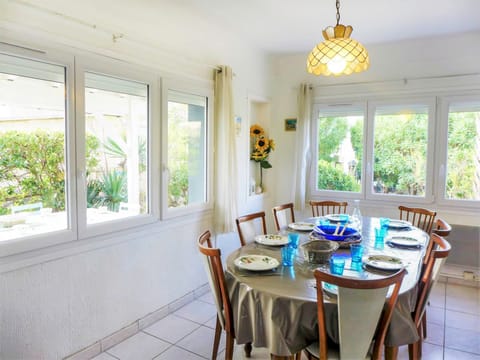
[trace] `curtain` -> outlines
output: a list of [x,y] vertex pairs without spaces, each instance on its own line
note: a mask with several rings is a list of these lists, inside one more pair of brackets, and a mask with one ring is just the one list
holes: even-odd
[[227,66],[221,66],[219,70],[215,70],[214,81],[215,81],[214,90],[215,99],[214,106],[214,121],[215,125],[214,132],[215,144],[214,169],[214,193],[215,197],[214,212],[214,226],[216,234],[235,231],[235,219],[237,216],[237,170],[236,147],[232,86],[232,81],[233,73],[231,68]]
[[298,109],[298,113],[296,137],[295,157],[294,180],[293,188],[294,193],[292,197],[294,200],[294,205],[296,209],[302,211],[305,209],[307,182],[309,177],[309,173],[311,160],[310,146],[311,132],[311,119],[312,97],[312,88],[310,84],[301,84],[300,87],[297,99]]

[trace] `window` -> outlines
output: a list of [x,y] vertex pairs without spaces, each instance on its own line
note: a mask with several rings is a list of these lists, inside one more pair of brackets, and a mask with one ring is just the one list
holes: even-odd
[[86,193],[87,211],[87,224],[100,223],[125,217],[148,213],[148,158],[148,97],[149,89],[148,85],[136,82],[93,73],[85,72],[85,128],[87,189]]
[[460,100],[456,99],[448,103],[447,140],[446,165],[446,179],[444,189],[444,198],[450,200],[480,200],[480,100]]
[[179,209],[208,203],[207,192],[207,139],[208,97],[178,91],[168,90],[168,148],[167,153],[168,181],[168,209]]
[[401,196],[412,202],[431,201],[433,197],[432,178],[433,178],[434,104],[433,99],[420,99],[410,100],[390,100],[349,104],[316,105],[315,109],[314,134],[313,145],[316,150],[312,178],[314,182],[312,196],[333,196],[337,198],[340,191],[343,198],[356,198],[393,200]]
[[68,185],[66,148],[67,144],[66,123],[66,68],[62,66],[0,54],[0,143],[0,242],[45,233],[67,229],[68,196],[67,191]]
[[389,194],[425,197],[426,191],[426,185],[429,115],[429,106],[425,104],[407,104],[399,105],[379,105],[375,107],[374,122],[373,167],[373,174],[372,193],[377,194]]
[[317,174],[316,190],[323,191],[342,191],[360,193],[362,185],[364,134],[364,107],[360,106],[356,106],[340,105],[342,106],[320,107],[318,111],[318,117],[316,123],[316,131],[318,142],[317,151],[316,176]]

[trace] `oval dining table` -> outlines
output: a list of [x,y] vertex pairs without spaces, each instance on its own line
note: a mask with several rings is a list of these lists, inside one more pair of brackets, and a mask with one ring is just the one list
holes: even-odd
[[[314,268],[323,266],[309,264],[305,261],[300,246],[298,250],[296,260],[293,266],[282,266],[280,247],[262,245],[252,241],[233,252],[227,257],[226,279],[232,306],[235,335],[237,344],[252,344],[256,347],[264,347],[270,351],[272,360],[290,359],[297,353],[318,339],[318,329],[315,280],[313,274]],[[389,229],[385,239],[391,236],[403,236],[416,239],[421,245],[417,248],[391,247],[385,244],[383,249],[376,249],[374,245],[375,241],[374,228],[379,226],[379,218],[362,217],[361,242],[365,249],[364,257],[383,254],[400,258],[407,269],[407,273],[402,283],[399,298],[393,314],[385,342],[388,346],[399,346],[412,343],[418,340],[418,333],[410,315],[414,309],[417,293],[417,284],[429,238],[425,232],[415,227],[411,226],[406,229]],[[269,256],[277,259],[280,263],[279,267],[271,271],[254,272],[241,269],[234,263],[236,258],[253,254]],[[370,279],[388,276],[388,273],[365,267],[353,269],[351,264],[349,245],[338,249],[334,255],[345,257],[346,263],[343,275],[364,279]],[[328,335],[334,342],[338,342],[337,314],[336,309],[336,296],[324,291],[327,331]],[[300,244],[311,240],[310,232],[296,232],[300,233]],[[303,221],[318,224],[321,218],[310,218]],[[282,233],[294,230],[286,229]]]

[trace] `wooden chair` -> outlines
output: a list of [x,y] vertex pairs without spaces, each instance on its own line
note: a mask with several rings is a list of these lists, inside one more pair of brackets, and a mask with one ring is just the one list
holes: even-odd
[[275,223],[276,231],[279,232],[282,226],[286,226],[290,223],[287,217],[288,209],[290,209],[290,221],[291,223],[295,222],[294,208],[294,204],[292,203],[287,203],[289,204],[285,204],[273,207],[272,210],[274,218]]
[[[231,360],[233,356],[235,335],[232,309],[225,280],[221,257],[220,249],[216,248],[212,248],[211,239],[211,234],[208,230],[201,234],[198,240],[198,247],[204,261],[205,266],[209,282],[217,310],[217,316],[214,340],[212,354],[212,360],[216,360],[217,356],[222,328],[226,333],[226,339],[225,360]],[[245,344],[246,357],[250,357],[251,348],[251,344]]]
[[[434,233],[442,237],[447,237],[450,233],[452,229],[452,227],[444,220],[440,218],[437,218],[435,223],[434,224],[434,228],[432,229],[432,233]],[[427,314],[425,310],[422,320],[423,338],[427,338]],[[431,247],[430,245],[430,253],[431,251],[432,245]]]
[[348,205],[348,202],[326,201],[314,201],[310,200],[309,202],[310,206],[311,204],[313,217],[326,216],[324,215],[333,214],[346,213],[346,209]]
[[[262,231],[265,236],[267,232],[265,217],[265,211],[260,212],[254,213],[242,216],[236,219],[236,223],[241,245],[244,246],[247,242],[251,240]],[[261,222],[261,225],[258,223]]]
[[[449,254],[452,246],[442,237],[436,234],[432,234],[429,242],[433,243],[433,248],[428,262],[425,267],[418,284],[418,289],[417,302],[412,317],[417,329],[419,335],[422,335],[422,318],[423,318],[430,293],[438,278],[442,266]],[[414,344],[409,344],[409,359],[420,359],[422,350],[422,337]],[[391,358],[396,359],[398,352],[398,347],[386,347],[385,352],[388,353]]]
[[451,232],[452,228],[450,224],[449,224],[444,220],[440,218],[437,218],[433,228],[432,232],[438,235],[443,237],[447,237]]
[[403,206],[399,206],[398,208],[400,212],[400,220],[405,220],[411,222],[415,226],[423,230],[429,235],[432,231],[432,230],[436,215],[436,212],[428,209],[420,208],[412,208]]
[[[371,359],[380,359],[386,334],[398,296],[401,284],[407,270],[403,269],[388,277],[371,280],[363,280],[332,275],[317,269],[314,273],[317,285],[317,310],[319,333],[319,341],[306,348],[307,359],[318,359],[325,360],[330,358],[353,359],[365,359],[373,341],[374,341]],[[339,350],[328,345],[328,336],[326,328],[326,320],[324,308],[323,282],[339,286],[337,298],[338,308]],[[387,294],[391,285],[393,285],[392,293],[387,300]]]

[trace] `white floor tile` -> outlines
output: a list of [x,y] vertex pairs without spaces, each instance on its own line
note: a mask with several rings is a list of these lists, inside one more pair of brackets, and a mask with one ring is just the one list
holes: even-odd
[[202,324],[206,322],[216,315],[216,308],[214,305],[201,301],[195,300],[177,310],[174,314],[189,320]]
[[476,288],[457,285],[447,284],[446,303],[446,309],[453,310],[468,313],[475,315],[480,316],[480,288]]
[[105,352],[91,359],[92,360],[117,360],[117,358]]
[[[427,338],[423,341],[430,344],[443,346],[444,342],[444,326],[432,323],[427,322]],[[428,322],[428,318],[427,316],[427,320]]]
[[204,360],[204,358],[188,351],[183,349],[176,346],[173,346],[161,354],[157,357],[154,358],[154,360]]
[[[424,342],[422,346],[422,360],[441,360],[443,357],[443,353],[444,349],[442,346],[426,343]],[[404,359],[408,360],[408,345],[407,348],[407,353],[406,351],[407,357]]]
[[[211,358],[212,351],[213,347],[214,334],[214,330],[204,326],[202,326],[178,342],[176,345],[187,350],[207,358]],[[219,353],[225,348],[225,335],[223,331],[219,347]]]
[[445,331],[445,347],[451,349],[463,351],[472,353],[480,355],[480,343],[479,339],[480,337],[480,333],[473,331],[451,328],[446,326]]
[[448,310],[446,310],[446,324],[450,327],[460,329],[473,331],[477,332],[480,338],[480,316],[476,316],[476,315]]
[[427,318],[428,322],[443,326],[445,323],[445,309],[443,308],[439,308],[431,306],[428,306],[426,310],[427,314]]
[[119,344],[106,351],[121,360],[150,360],[167,349],[171,344],[156,338],[143,332],[140,332],[135,335],[125,340]]
[[445,355],[444,360],[480,360],[480,355],[464,352],[446,348],[445,351]]
[[211,293],[210,291],[198,298],[198,300],[203,301],[209,303],[213,305],[215,305],[214,297],[213,296],[212,291]]
[[169,315],[143,330],[145,332],[173,344],[175,343],[202,325],[199,324],[174,315]]
[[204,323],[204,325],[209,327],[213,329],[215,329],[216,325],[217,316],[215,314],[215,316],[211,318],[211,319]]
[[446,290],[446,284],[437,282],[434,287],[433,287],[429,296],[429,299],[430,305],[436,307],[441,308],[445,308]]

